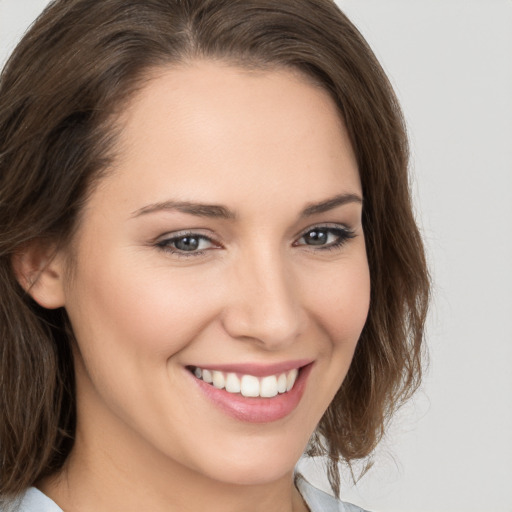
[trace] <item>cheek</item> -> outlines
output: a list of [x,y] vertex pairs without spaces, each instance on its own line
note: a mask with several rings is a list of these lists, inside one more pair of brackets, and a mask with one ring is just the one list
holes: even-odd
[[329,350],[339,348],[346,350],[354,350],[366,320],[369,308],[370,296],[370,278],[366,258],[364,257],[349,264],[341,265],[336,269],[329,270],[322,278],[317,279],[318,284],[323,283],[322,287],[308,285],[308,291],[306,295],[310,304],[309,308],[315,318],[318,325],[325,331],[330,342]]
[[316,284],[321,286],[312,286],[310,281],[304,284],[307,288],[308,306],[315,330],[313,335],[318,355],[316,369],[310,376],[310,382],[313,386],[314,392],[306,397],[309,414],[305,421],[310,421],[310,428],[313,430],[336,394],[346,376],[352,361],[355,349],[367,318],[370,298],[370,278],[365,253],[361,253],[361,257],[340,260],[339,264],[317,275]]
[[112,263],[103,260],[101,265],[94,265],[95,258],[90,258],[90,265],[83,265],[71,292],[68,310],[79,344],[86,351],[95,349],[123,358],[136,356],[141,359],[154,359],[155,363],[181,350],[216,315],[216,290],[206,287],[203,278],[191,269],[187,272],[177,272],[165,267],[151,268],[140,263],[139,258],[122,255],[111,259]]

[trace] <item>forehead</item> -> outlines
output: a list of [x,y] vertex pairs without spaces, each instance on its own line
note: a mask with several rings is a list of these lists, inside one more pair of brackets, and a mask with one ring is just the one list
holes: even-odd
[[129,183],[140,200],[165,200],[166,193],[185,200],[190,192],[198,200],[231,202],[235,191],[237,200],[257,198],[259,190],[266,199],[287,189],[295,194],[300,202],[310,202],[313,196],[332,196],[332,186],[351,189],[340,192],[355,192],[360,190],[356,161],[344,124],[333,100],[327,92],[299,73],[287,69],[267,70],[249,70],[217,62],[197,61],[177,67],[160,69],[132,99],[119,120],[120,134],[113,178]]

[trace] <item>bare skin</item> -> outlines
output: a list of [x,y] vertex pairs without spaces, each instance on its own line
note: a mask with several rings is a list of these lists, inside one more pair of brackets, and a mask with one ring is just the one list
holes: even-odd
[[[122,118],[117,161],[89,200],[72,247],[61,250],[41,275],[31,294],[43,307],[66,307],[78,342],[75,348],[78,415],[76,444],[62,472],[38,486],[66,512],[110,511],[306,512],[307,508],[293,484],[293,470],[317,424],[346,375],[368,311],[370,284],[361,220],[362,192],[356,162],[345,127],[330,96],[298,74],[283,70],[251,72],[218,62],[198,61],[185,66],[161,71],[132,99]],[[287,416],[267,422],[241,421],[208,400],[189,369],[246,363],[265,366],[285,361],[307,361],[311,368],[299,402]],[[213,215],[171,207],[177,202],[223,206],[223,215]],[[197,243],[197,248],[183,249],[184,236]]]

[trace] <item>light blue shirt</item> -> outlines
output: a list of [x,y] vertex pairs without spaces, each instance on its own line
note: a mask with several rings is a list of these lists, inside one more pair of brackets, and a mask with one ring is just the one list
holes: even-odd
[[311,512],[368,512],[355,505],[345,502],[343,502],[311,485],[303,476],[297,473],[295,480],[296,486],[309,508]]
[[[354,505],[340,501],[328,494],[316,488],[304,479],[301,475],[297,475],[296,480],[296,485],[311,512],[365,512],[364,510]],[[53,501],[43,493],[36,488],[30,487],[22,497],[18,508],[13,509],[17,512],[63,512],[61,508]]]

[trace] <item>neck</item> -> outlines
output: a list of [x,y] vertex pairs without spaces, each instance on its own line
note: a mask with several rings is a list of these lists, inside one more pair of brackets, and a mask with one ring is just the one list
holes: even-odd
[[287,473],[276,481],[253,484],[235,484],[213,479],[168,459],[148,447],[143,448],[125,439],[110,439],[107,435],[88,440],[82,432],[77,431],[76,442],[65,466],[59,473],[40,482],[37,486],[66,512],[109,512],[113,510],[122,510],[126,512],[149,510],[153,512],[178,512],[204,510],[211,512],[304,512],[308,510],[293,483],[293,472]]
[[[240,467],[244,467],[244,454],[226,452],[226,447],[219,448],[224,450],[224,457],[219,457],[219,467],[209,464],[204,465],[200,453],[193,456],[180,446],[171,444],[172,455],[152,441],[150,434],[142,435],[131,424],[112,412],[94,390],[94,386],[77,386],[77,426],[74,446],[61,472],[38,483],[38,487],[66,512],[109,512],[113,510],[122,510],[126,512],[149,510],[153,512],[179,512],[205,510],[212,512],[301,512],[308,511],[293,482],[293,470],[286,472],[286,466],[273,464],[271,452],[267,456],[268,475],[260,467],[254,474],[250,467],[245,466],[243,477],[232,468],[223,473],[222,461],[229,465],[234,459]],[[78,364],[77,373],[83,369]],[[80,382],[89,382],[83,378]]]

